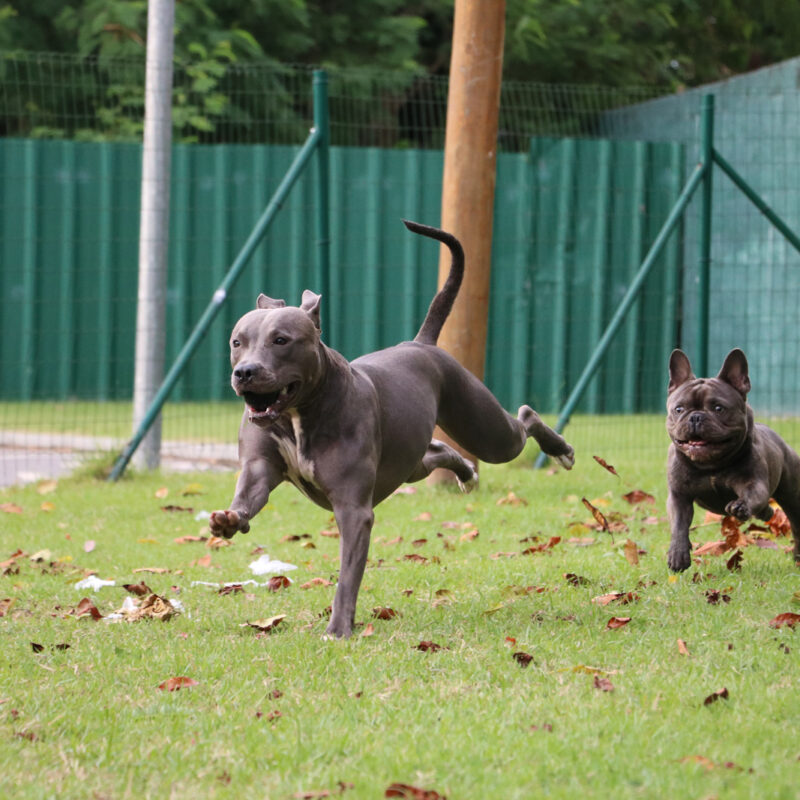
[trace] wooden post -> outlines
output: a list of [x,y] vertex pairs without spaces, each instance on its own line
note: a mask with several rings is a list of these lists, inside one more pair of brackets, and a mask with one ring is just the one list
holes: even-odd
[[[475,375],[483,380],[487,329],[494,198],[496,175],[498,121],[504,37],[505,0],[456,0],[448,98],[442,201],[441,227],[456,236],[462,242],[466,259],[465,276],[457,300],[439,339],[439,344]],[[439,268],[439,287],[444,283],[450,268],[450,251],[442,247]],[[429,479],[435,483],[452,480],[452,473],[438,469]],[[471,456],[437,429],[435,436],[449,442],[467,457]]]

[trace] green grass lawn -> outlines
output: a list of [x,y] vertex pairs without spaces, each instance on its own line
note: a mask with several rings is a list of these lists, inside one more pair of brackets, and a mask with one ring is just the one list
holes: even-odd
[[[603,438],[579,419],[568,430],[579,456],[573,472],[530,470],[533,449],[512,465],[481,468],[481,488],[471,496],[418,483],[416,493],[396,495],[380,505],[356,619],[365,624],[349,642],[322,640],[334,585],[301,586],[314,578],[336,581],[338,542],[320,533],[332,527],[331,518],[288,486],[280,487],[247,534],[221,550],[175,539],[204,533],[196,512],[228,506],[234,475],[131,475],[114,486],[85,477],[0,492],[0,562],[23,550],[0,580],[0,599],[14,600],[0,620],[0,796],[32,798],[271,798],[314,797],[377,798],[395,781],[451,798],[797,798],[800,748],[792,737],[800,722],[800,646],[791,628],[770,628],[770,619],[798,608],[799,574],[777,538],[778,549],[746,546],[740,571],[728,571],[725,557],[710,557],[677,578],[666,569],[664,449],[616,460],[614,447],[630,435],[629,424],[605,427]],[[120,608],[128,594],[122,585],[144,580],[155,593],[181,602],[184,612],[169,621],[112,622],[67,614],[88,596],[104,616]],[[297,565],[290,587],[274,591],[252,585],[227,595],[193,581],[247,581],[258,545],[272,557]],[[590,528],[584,496],[625,529],[610,535]],[[116,587],[79,591],[73,585],[90,570]],[[697,514],[694,542],[718,539],[720,529]],[[592,599],[613,591],[636,593],[632,603],[601,605]],[[243,623],[285,614],[273,632],[262,635]],[[631,505],[621,496],[635,488],[654,495],[656,504]],[[198,683],[171,693],[157,687],[177,675]],[[642,551],[636,566],[624,558],[627,538]],[[393,620],[373,619],[373,607],[395,609]],[[592,455],[611,461],[620,478],[601,468]],[[705,699],[724,686],[729,696],[706,705]],[[614,616],[632,618],[622,628],[606,629]],[[442,649],[420,651],[421,641],[433,641]],[[169,570],[161,573],[133,572],[142,567]],[[514,653],[532,656],[523,667]],[[164,511],[166,504],[195,510]]]

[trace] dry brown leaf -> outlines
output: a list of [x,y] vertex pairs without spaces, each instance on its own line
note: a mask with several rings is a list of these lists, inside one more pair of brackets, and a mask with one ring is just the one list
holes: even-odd
[[469,541],[473,540],[479,536],[479,530],[476,528],[472,528],[472,529],[462,534],[459,538],[461,542]]
[[154,593],[152,593],[145,598],[137,608],[129,609],[124,607],[117,612],[121,614],[125,620],[132,622],[138,621],[144,619],[153,619],[163,621],[167,621],[180,612],[166,599]]
[[769,626],[773,628],[778,628],[786,626],[793,628],[800,623],[800,614],[790,612],[786,612],[778,615],[769,622]]
[[412,521],[429,521],[433,518],[431,512],[421,512],[418,516],[414,517]]
[[394,610],[387,607],[379,607],[381,606],[373,608],[372,612],[372,616],[377,619],[384,620],[390,620],[400,615]]
[[489,555],[489,559],[490,558],[495,560],[503,558],[511,558],[516,556],[519,554],[516,552],[497,552]]
[[14,503],[8,502],[0,504],[0,511],[7,513],[14,513],[19,514],[23,513],[23,509],[18,505]]
[[726,568],[730,571],[741,571],[741,564],[743,560],[743,554],[740,549],[736,549],[733,554],[726,562]]
[[687,656],[691,655],[690,654],[688,648],[684,640],[679,638],[677,641],[677,645],[679,654]]
[[291,586],[291,581],[286,576],[280,575],[276,575],[269,578],[266,583],[266,588],[270,591],[274,592],[284,588]]
[[412,785],[401,783],[393,783],[385,790],[384,797],[389,798],[403,798],[406,800],[448,800],[445,796],[440,794],[434,790],[426,790]]
[[16,598],[6,598],[1,600],[0,601],[0,617],[5,617],[15,602]]
[[234,543],[231,539],[227,539],[222,537],[218,537],[212,534],[206,541],[206,547],[212,549],[218,549],[230,546]]
[[772,516],[768,523],[769,528],[773,535],[780,536],[788,536],[791,532],[791,524],[783,510],[779,508],[775,508]]
[[164,574],[171,572],[168,568],[153,567],[145,567],[141,568],[136,568],[131,571],[134,573],[141,573]]
[[50,512],[55,511],[56,507],[55,503],[49,501],[45,501],[41,503],[40,508],[43,512]]
[[103,616],[99,611],[94,604],[89,598],[82,598],[74,609],[69,612],[67,616],[74,616],[80,618],[85,617],[89,617],[95,621],[102,620]]
[[138,584],[123,584],[123,588],[130,593],[140,597],[152,594],[152,590],[147,586],[143,580]]
[[605,469],[612,474],[618,477],[619,476],[616,470],[613,466],[609,464],[602,458],[598,456],[594,455],[593,457],[595,461],[599,464]]
[[608,630],[612,630],[621,628],[625,626],[630,622],[632,618],[628,617],[611,617],[607,623],[606,628]]
[[287,616],[283,614],[268,618],[242,623],[240,627],[251,627],[256,629],[263,633],[270,632],[274,630]]
[[363,637],[368,637],[374,635],[375,630],[373,623],[369,622],[359,636]]
[[185,536],[178,537],[174,539],[174,542],[179,544],[188,543],[199,542],[203,542],[207,541],[209,537],[205,536],[193,535],[183,535]]
[[527,667],[533,660],[533,656],[527,652],[521,651],[517,651],[512,654],[512,658],[514,658],[521,667]]
[[159,499],[164,499],[168,496],[169,492],[168,487],[160,487],[155,491],[154,496]]
[[300,586],[301,589],[307,589],[318,586],[322,586],[324,587],[332,585],[332,582],[326,579],[319,577],[315,577]]
[[622,605],[628,604],[639,600],[639,596],[633,592],[627,592],[615,591],[592,598],[591,602],[604,606],[614,602],[618,603]]
[[729,695],[728,689],[723,687],[722,689],[719,689],[713,692],[704,699],[703,704],[707,706],[712,704],[720,699],[728,699]]
[[595,520],[605,532],[610,533],[609,524],[604,514],[594,505],[584,497],[580,500],[590,512]]
[[339,538],[340,534],[338,530],[321,530],[320,535],[324,537],[335,538]]
[[654,504],[655,500],[654,496],[641,490],[633,490],[621,496],[630,504],[633,505],[644,503]]
[[571,585],[576,586],[588,584],[590,582],[585,577],[572,573],[565,573],[563,576],[567,582]]
[[632,565],[638,565],[639,561],[638,548],[637,544],[630,539],[627,539],[623,548],[624,558]]
[[600,677],[598,674],[594,674],[593,683],[594,688],[603,691],[608,692],[612,692],[615,688],[609,678]]
[[432,641],[428,640],[422,640],[416,647],[416,649],[425,652],[436,652],[442,649],[442,646]]
[[512,490],[505,496],[500,498],[496,501],[496,505],[500,505],[523,506],[527,506],[528,502],[524,498],[518,497]]
[[199,685],[199,682],[191,678],[183,676],[176,677],[173,677],[159,684],[158,689],[164,691],[177,691],[183,688],[187,688]]
[[191,562],[190,566],[195,566],[205,568],[210,568],[212,565],[212,559],[210,554],[207,554]]
[[725,540],[719,540],[715,541],[707,542],[699,546],[693,551],[692,555],[697,556],[705,555],[710,556],[718,556],[723,554],[731,549]]

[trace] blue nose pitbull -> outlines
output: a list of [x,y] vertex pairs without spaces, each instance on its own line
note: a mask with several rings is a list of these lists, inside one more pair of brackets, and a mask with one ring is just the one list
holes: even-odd
[[246,401],[239,433],[240,476],[229,509],[211,513],[211,532],[224,537],[247,532],[251,521],[267,502],[271,491],[283,481],[290,481],[313,502],[333,511],[340,534],[340,570],[327,635],[348,638],[353,630],[357,596],[366,563],[374,517],[373,508],[405,482],[420,481],[437,468],[453,470],[462,488],[468,491],[478,479],[473,465],[447,444],[431,438],[436,424],[463,448],[484,462],[504,464],[520,454],[528,437],[534,437],[541,449],[568,469],[574,464],[574,449],[527,405],[521,407],[516,418],[506,412],[485,385],[435,344],[460,288],[464,269],[464,253],[456,237],[435,228],[405,221],[408,229],[447,244],[453,258],[447,280],[433,300],[416,339],[348,361],[320,340],[320,296],[307,290],[299,307],[287,307],[284,301],[260,295],[256,307],[237,322],[231,335],[232,389]]

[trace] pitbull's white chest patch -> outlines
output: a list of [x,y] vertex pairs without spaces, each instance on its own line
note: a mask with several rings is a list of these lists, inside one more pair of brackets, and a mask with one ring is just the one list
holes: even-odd
[[307,496],[307,483],[317,487],[314,472],[314,462],[304,457],[301,451],[302,447],[303,433],[299,413],[293,409],[288,412],[290,416],[294,432],[294,442],[283,436],[273,435],[279,451],[285,463],[287,477],[301,492]]

